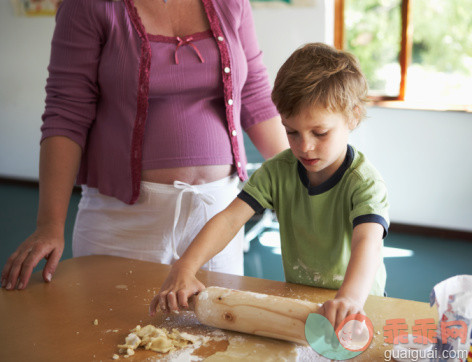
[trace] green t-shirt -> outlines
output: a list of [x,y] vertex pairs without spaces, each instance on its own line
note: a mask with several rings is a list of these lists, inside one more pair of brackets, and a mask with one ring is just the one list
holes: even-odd
[[[389,223],[388,214],[387,189],[381,176],[364,155],[348,145],[346,157],[342,165],[329,180],[318,186],[310,186],[305,168],[293,155],[289,149],[266,161],[251,177],[238,197],[247,202],[257,213],[266,208],[275,210],[280,226],[281,246],[283,263],[286,281],[325,288],[338,289],[342,284],[351,253],[351,243],[353,228],[360,223],[371,222],[380,223],[384,228],[384,237],[387,232]],[[385,287],[386,277],[385,265],[382,261],[370,293],[376,295],[383,295]]]

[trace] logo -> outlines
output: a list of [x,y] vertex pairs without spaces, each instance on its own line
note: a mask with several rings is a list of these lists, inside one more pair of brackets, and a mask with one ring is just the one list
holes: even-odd
[[323,316],[319,314],[310,313],[305,324],[305,333],[306,339],[312,348],[319,354],[327,358],[337,360],[344,360],[356,357],[368,348],[373,338],[373,326],[370,320],[367,316],[360,314],[352,314],[343,320],[339,327],[335,330],[329,321]]

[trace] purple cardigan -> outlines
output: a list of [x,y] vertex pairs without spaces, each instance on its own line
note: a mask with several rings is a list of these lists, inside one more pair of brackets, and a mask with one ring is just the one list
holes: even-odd
[[[151,52],[148,38],[132,0],[111,1],[107,0],[64,0],[57,12],[46,91],[46,105],[43,120],[41,141],[47,137],[60,135],[68,137],[80,145],[83,152],[77,183],[97,188],[102,194],[115,197],[129,204],[134,204],[139,196],[142,168],[141,164],[143,137],[148,108],[149,72],[151,61]],[[247,179],[246,162],[242,131],[257,123],[276,116],[277,112],[270,98],[270,86],[260,50],[257,43],[250,4],[248,0],[202,0],[213,35],[217,41],[221,59],[228,134],[231,141],[234,163],[242,180]]]

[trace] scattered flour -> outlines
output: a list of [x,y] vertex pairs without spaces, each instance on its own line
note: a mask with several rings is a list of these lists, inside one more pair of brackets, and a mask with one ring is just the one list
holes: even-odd
[[330,362],[331,360],[324,357],[320,355],[311,348],[312,347],[306,346],[298,346],[297,349],[298,355],[297,362]]
[[195,349],[186,349],[172,353],[172,356],[167,357],[170,358],[169,361],[176,362],[187,362],[202,361],[203,359],[202,357],[196,356],[192,354],[194,350]]
[[108,329],[103,333],[113,333],[111,332],[115,333],[119,332],[119,329],[115,329],[111,330],[113,329]]
[[311,269],[309,268],[299,259],[297,261],[300,266],[304,269],[306,270],[304,271],[308,271]]
[[250,361],[279,362],[289,362],[297,360],[297,345],[291,343],[260,337],[238,334],[230,334],[228,348],[224,351],[217,352],[205,359],[208,362]]

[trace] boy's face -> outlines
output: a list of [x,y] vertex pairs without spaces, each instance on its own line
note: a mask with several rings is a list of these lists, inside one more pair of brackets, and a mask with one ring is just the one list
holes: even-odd
[[282,117],[282,122],[286,129],[287,134],[291,149],[294,155],[303,165],[307,171],[308,178],[312,186],[318,185],[329,179],[340,166],[343,162],[346,154],[348,139],[350,131],[356,127],[357,123],[356,121],[349,122],[342,113],[332,112],[317,106],[303,109],[297,115],[286,118]]

